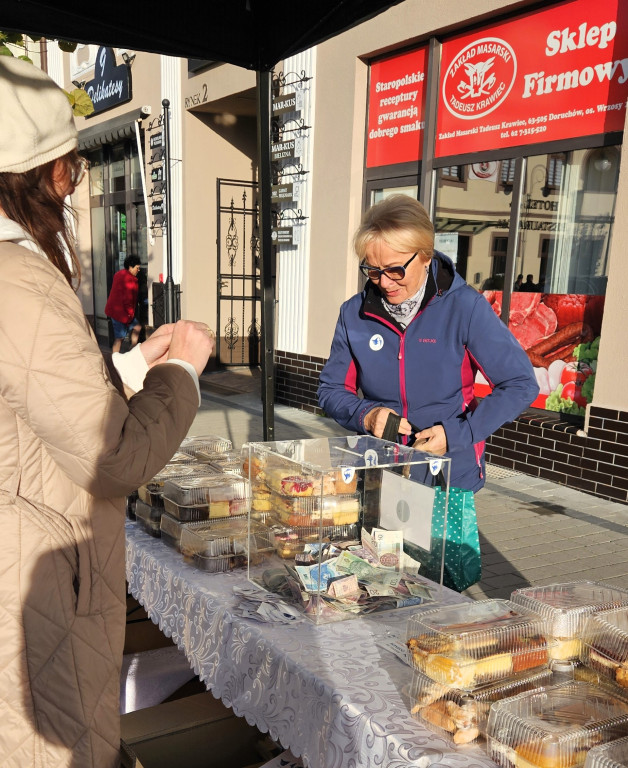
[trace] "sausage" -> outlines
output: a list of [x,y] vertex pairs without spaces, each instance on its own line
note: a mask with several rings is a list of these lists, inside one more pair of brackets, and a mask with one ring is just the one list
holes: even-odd
[[593,336],[590,326],[582,322],[575,322],[567,325],[529,348],[527,352],[533,367],[547,367],[556,360],[569,358],[578,344],[591,341]]

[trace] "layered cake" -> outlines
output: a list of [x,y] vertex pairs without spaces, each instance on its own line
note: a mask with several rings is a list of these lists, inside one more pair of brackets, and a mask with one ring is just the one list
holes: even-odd
[[595,613],[588,617],[583,632],[583,648],[580,658],[583,663],[599,674],[613,681],[623,688],[628,688],[628,607]]

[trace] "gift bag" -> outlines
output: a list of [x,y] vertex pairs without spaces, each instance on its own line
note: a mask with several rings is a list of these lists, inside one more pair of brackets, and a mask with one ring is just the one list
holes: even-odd
[[[445,557],[443,579],[443,584],[456,591],[461,592],[481,579],[481,559],[478,527],[473,492],[457,488],[449,488],[449,501],[446,525],[445,542]],[[430,552],[421,549],[409,542],[404,544],[404,550],[412,557],[421,563],[420,574],[440,583],[441,573],[441,561],[447,492],[444,486],[434,488],[434,496],[431,533],[432,539]]]

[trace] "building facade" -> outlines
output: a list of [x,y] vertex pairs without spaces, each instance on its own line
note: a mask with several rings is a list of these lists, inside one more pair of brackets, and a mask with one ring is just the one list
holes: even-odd
[[[273,74],[273,198],[277,311],[275,371],[277,401],[317,412],[317,378],[329,352],[339,306],[362,286],[350,241],[365,207],[391,193],[402,192],[421,198],[435,221],[436,247],[450,256],[465,279],[483,294],[529,352],[542,392],[530,411],[491,437],[486,452],[491,463],[549,479],[610,499],[628,502],[628,398],[621,384],[628,370],[621,337],[626,318],[623,213],[628,204],[623,142],[628,82],[628,26],[619,0],[565,0],[555,3],[408,0],[381,15],[280,65]],[[163,309],[160,278],[170,273],[180,290],[181,315],[205,321],[218,329],[220,364],[247,365],[259,363],[260,311],[255,74],[232,66],[85,46],[64,60],[64,82],[77,81],[122,97],[80,124],[81,149],[90,160],[90,183],[76,197],[82,213],[79,235],[85,277],[81,297],[100,337],[108,333],[102,307],[113,275],[128,252],[137,252],[147,268],[146,318],[156,325]],[[163,99],[169,100],[169,165],[165,167]],[[131,75],[130,90],[114,86],[121,66]],[[163,215],[170,199],[171,242],[164,236]],[[488,383],[477,377],[477,396],[488,393]]]

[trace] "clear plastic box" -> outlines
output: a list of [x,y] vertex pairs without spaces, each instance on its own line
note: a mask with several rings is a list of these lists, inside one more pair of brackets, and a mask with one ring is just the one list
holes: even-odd
[[164,511],[165,512],[161,515],[160,526],[161,538],[164,543],[169,546],[180,552],[180,545],[181,533],[183,526],[187,524],[184,523]]
[[228,474],[218,474],[169,479],[165,481],[163,492],[163,503],[168,513],[183,521],[194,521],[247,515],[250,507],[250,492],[248,480]]
[[208,471],[206,466],[199,464],[166,464],[164,468],[149,481],[138,488],[137,492],[140,499],[151,506],[163,506],[163,499],[162,499],[164,484],[166,480],[178,477],[190,477],[196,475],[207,475]]
[[546,617],[549,622],[549,633],[557,641],[550,651],[551,657],[557,659],[570,659],[579,657],[581,648],[581,636],[587,616],[594,612],[606,610],[628,604],[628,592],[615,587],[591,581],[584,580],[546,586],[528,587],[514,591],[511,596],[512,602],[533,610]]
[[622,688],[628,688],[628,607],[593,614],[588,617],[583,630],[582,639],[583,643],[580,658],[585,665],[604,677],[614,682]]
[[256,564],[263,562],[274,549],[268,527],[258,523],[253,523],[246,520],[239,521],[233,520],[226,524],[214,523],[190,523],[181,529],[180,550],[186,562],[191,562],[199,568],[213,573],[226,571],[245,566],[249,563]]
[[533,669],[548,666],[549,660],[547,623],[540,615],[506,600],[486,600],[432,609],[411,617],[407,626],[407,643],[410,661],[414,667],[439,683],[469,690]]
[[[277,550],[264,572],[249,566],[249,579],[266,588],[278,592],[318,624],[345,619],[376,611],[421,604],[437,599],[442,581],[444,541],[431,535],[436,483],[447,485],[449,477],[450,460],[366,435],[247,444],[242,448],[242,467],[251,484],[251,520],[261,513],[269,513],[294,534],[292,539],[279,536]],[[306,563],[297,558],[293,567],[288,561],[302,552],[304,543],[308,543]],[[417,554],[410,559],[401,548],[410,545]],[[426,563],[434,564],[436,554],[437,566],[432,573],[425,573]]]
[[628,736],[606,744],[602,744],[594,747],[588,752],[585,762],[585,768],[628,768]]
[[239,452],[231,451],[220,454],[215,454],[210,457],[208,455],[208,462],[210,466],[220,472],[233,474],[242,476],[242,470],[241,457]]
[[321,535],[327,541],[332,542],[357,541],[359,537],[357,525],[353,524],[323,527],[322,531],[316,526],[306,527],[288,526],[277,520],[271,516],[267,521],[269,525],[277,554],[283,559],[295,559],[296,555],[302,553],[308,543],[318,542]]
[[493,704],[490,710],[487,731],[487,750],[489,757],[504,768],[570,768],[584,764],[589,748],[628,735],[628,701],[622,697],[583,682],[572,682],[524,693]]
[[467,691],[443,685],[432,680],[421,672],[414,671],[410,692],[412,716],[436,732],[441,734],[456,744],[467,744],[486,734],[486,729],[490,707],[492,703],[524,692],[553,684],[553,675],[549,669],[543,669],[535,672],[523,673],[500,682],[478,688],[473,691]]
[[148,533],[155,537],[160,537],[161,533],[160,528],[160,524],[163,508],[151,506],[140,499],[137,499],[135,506],[136,522]]
[[325,496],[315,495],[304,497],[295,497],[285,496],[271,491],[270,500],[270,510],[280,520],[287,525],[311,527],[313,525],[334,526],[355,524],[359,522],[360,504],[360,498],[358,494]]

